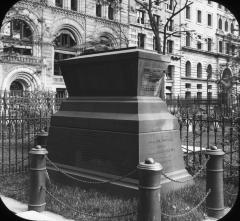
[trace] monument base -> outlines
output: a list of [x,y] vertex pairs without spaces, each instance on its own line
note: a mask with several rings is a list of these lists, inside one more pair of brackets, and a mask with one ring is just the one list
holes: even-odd
[[[166,104],[160,99],[156,97],[122,97],[101,97],[95,98],[91,97],[77,98],[71,98],[63,102],[60,111],[53,115],[49,132],[48,147],[50,159],[69,171],[73,171],[79,176],[97,180],[107,180],[113,176],[119,177],[125,175],[136,168],[139,163],[150,157],[162,164],[164,173],[171,178],[175,180],[186,180],[192,178],[185,169],[181,147],[180,137],[177,119],[168,112]],[[137,172],[115,185],[129,186],[129,188],[137,188],[138,178]],[[189,183],[175,183],[163,177],[161,182],[164,190],[171,189],[177,189]]]

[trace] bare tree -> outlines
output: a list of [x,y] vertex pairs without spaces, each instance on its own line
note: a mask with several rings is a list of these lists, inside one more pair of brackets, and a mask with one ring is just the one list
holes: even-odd
[[[139,6],[139,10],[141,10],[147,13],[149,18],[150,25],[154,34],[155,38],[156,50],[159,53],[166,54],[167,43],[167,39],[171,37],[172,36],[183,33],[189,32],[188,30],[184,30],[180,27],[184,27],[180,24],[179,29],[168,32],[168,28],[173,18],[183,11],[186,7],[190,6],[193,2],[189,0],[185,0],[185,3],[182,5],[180,5],[180,1],[176,0],[170,0],[171,4],[172,10],[169,17],[168,17],[164,23],[161,23],[160,19],[156,17],[155,12],[161,4],[166,4],[169,0],[135,0],[136,4]],[[121,0],[95,0],[98,2],[104,4],[110,4],[118,6],[120,2],[121,4]],[[163,32],[163,45],[161,44],[161,40],[160,33]]]

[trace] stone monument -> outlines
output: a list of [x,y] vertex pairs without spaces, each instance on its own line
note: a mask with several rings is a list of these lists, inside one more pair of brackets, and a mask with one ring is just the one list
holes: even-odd
[[[185,168],[181,146],[178,121],[174,116],[169,113],[166,104],[159,96],[161,89],[161,82],[170,60],[168,56],[163,56],[156,53],[138,49],[128,49],[81,56],[61,61],[60,65],[69,96],[61,105],[60,110],[52,116],[49,132],[48,144],[49,158],[58,163],[58,166],[74,172],[75,175],[84,176],[91,179],[107,179],[112,177],[121,176],[136,168],[138,163],[150,157],[162,164],[164,172],[170,177],[177,180],[183,180],[191,178]],[[137,174],[133,174],[125,183],[129,187],[137,187]],[[163,178],[162,185],[167,187],[170,181]]]

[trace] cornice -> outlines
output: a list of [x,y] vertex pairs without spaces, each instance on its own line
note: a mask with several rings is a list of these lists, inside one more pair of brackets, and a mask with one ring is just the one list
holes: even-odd
[[217,58],[221,57],[224,58],[231,58],[232,56],[225,54],[218,53],[214,52],[212,52],[201,50],[186,46],[182,46],[182,50],[185,51],[191,52],[199,54],[207,55],[216,57]]

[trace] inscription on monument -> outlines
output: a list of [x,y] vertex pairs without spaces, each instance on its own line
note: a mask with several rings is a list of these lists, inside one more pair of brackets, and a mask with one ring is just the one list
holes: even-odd
[[160,68],[144,67],[143,72],[141,84],[141,95],[144,96],[159,96],[163,80],[164,75],[165,71]]
[[171,171],[178,167],[179,167],[179,163],[182,164],[178,159],[182,157],[182,153],[181,148],[179,145],[180,141],[179,131],[175,130],[171,131],[167,131],[156,133],[142,134],[140,137],[141,148],[142,152],[140,151],[142,153],[140,156],[140,160],[144,160],[144,158],[149,157],[151,157],[161,163],[165,170]]

